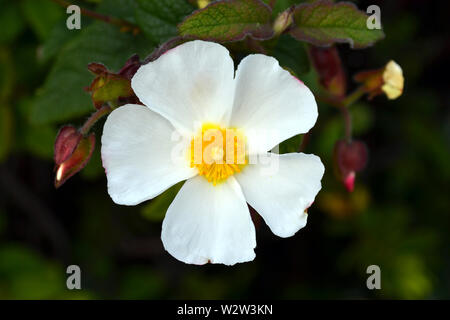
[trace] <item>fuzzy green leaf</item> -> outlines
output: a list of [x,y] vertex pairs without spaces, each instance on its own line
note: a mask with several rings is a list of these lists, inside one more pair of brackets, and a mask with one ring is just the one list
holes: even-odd
[[165,1],[155,0],[139,0],[135,14],[136,20],[146,36],[156,45],[166,41],[171,38],[177,36],[177,25],[180,21],[194,10],[194,7],[184,0],[169,0]]
[[282,67],[287,69],[290,71],[295,73],[295,76],[299,77],[309,72],[310,68],[309,60],[308,55],[305,49],[305,44],[297,41],[288,35],[281,35],[274,50],[273,55],[279,62]]
[[251,36],[252,38],[261,40],[271,38],[273,34],[271,23],[272,12],[269,6],[259,0],[225,0],[215,2],[187,17],[178,27],[180,35],[191,38],[222,42],[235,41],[241,40],[247,36]]
[[352,48],[364,48],[372,45],[377,41],[383,38],[384,34],[382,30],[374,29],[372,30],[367,28],[367,22],[368,16],[362,11],[358,10],[356,6],[352,3],[346,2],[334,3],[328,0],[325,0],[312,3],[299,4],[295,9],[294,16],[295,28],[291,30],[291,35],[299,40],[306,41],[318,46],[328,46],[334,43],[349,43]]
[[43,87],[38,92],[32,108],[31,121],[36,124],[55,123],[69,120],[86,114],[94,110],[89,94],[83,90],[92,82],[92,76],[86,66],[91,62],[101,62],[113,70],[118,70],[132,54],[137,53],[145,57],[154,47],[142,36],[134,36],[129,33],[120,32],[118,27],[101,22],[97,22],[83,29],[81,34],[62,49]]

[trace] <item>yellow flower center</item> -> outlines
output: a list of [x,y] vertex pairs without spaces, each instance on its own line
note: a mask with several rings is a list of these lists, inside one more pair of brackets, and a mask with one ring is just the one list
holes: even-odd
[[202,127],[198,134],[191,140],[190,165],[198,169],[199,175],[203,175],[206,179],[214,185],[225,180],[236,172],[240,172],[243,167],[247,164],[247,160],[245,156],[245,137],[242,132],[234,128],[223,128],[218,125],[206,123]]

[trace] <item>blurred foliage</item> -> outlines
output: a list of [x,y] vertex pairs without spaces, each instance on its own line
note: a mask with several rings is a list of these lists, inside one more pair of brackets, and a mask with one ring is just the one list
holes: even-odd
[[[85,116],[94,110],[89,95],[83,90],[93,79],[86,67],[89,62],[100,62],[116,72],[134,52],[144,58],[165,40],[177,34],[177,24],[194,9],[187,1],[125,0],[77,1],[81,6],[138,24],[142,32],[136,35],[109,24],[82,16],[82,30],[67,30],[65,26],[65,10],[49,0],[0,0],[0,160],[0,299],[193,298],[450,298],[449,214],[450,144],[448,81],[448,30],[445,4],[426,5],[416,1],[401,2],[379,1],[386,38],[368,50],[350,50],[346,44],[338,47],[349,77],[357,71],[380,67],[392,58],[402,65],[406,79],[405,93],[399,100],[388,102],[383,96],[351,106],[354,134],[369,145],[369,165],[357,178],[355,192],[349,195],[333,175],[332,152],[335,141],[343,137],[342,117],[336,109],[325,104],[319,104],[319,120],[311,132],[305,152],[319,155],[327,168],[322,191],[309,211],[308,225],[291,239],[280,239],[272,235],[262,220],[258,220],[256,261],[231,267],[211,265],[201,267],[181,264],[164,251],[160,239],[161,219],[181,184],[175,186],[151,201],[135,207],[116,206],[108,196],[98,148],[84,171],[59,190],[53,188],[53,144],[58,128],[69,121],[79,126]],[[317,93],[317,75],[309,66],[304,44],[283,35],[278,43],[269,43],[272,55]],[[82,272],[82,291],[67,291],[65,268],[72,263],[80,265]],[[381,291],[369,291],[366,287],[366,267],[372,264],[380,265],[382,274]],[[281,153],[297,151],[304,137],[297,136],[280,145]],[[237,63],[248,50],[243,42],[228,45]],[[299,1],[276,1],[274,15]],[[364,9],[374,1],[358,1],[358,8]],[[97,141],[101,135],[101,123],[96,129]]]

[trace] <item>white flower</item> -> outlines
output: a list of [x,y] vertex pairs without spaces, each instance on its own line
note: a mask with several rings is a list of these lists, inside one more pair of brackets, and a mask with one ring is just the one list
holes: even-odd
[[[141,67],[132,80],[132,88],[138,97],[147,107],[129,104],[116,109],[109,116],[104,127],[101,153],[108,180],[108,192],[115,203],[126,205],[135,205],[155,197],[176,183],[187,179],[167,211],[162,227],[162,239],[165,249],[178,260],[192,264],[219,263],[230,265],[255,259],[255,231],[247,204],[255,208],[273,232],[280,237],[289,237],[305,226],[307,218],[306,209],[311,205],[320,189],[324,168],[318,156],[295,153],[279,155],[272,153],[268,161],[278,164],[278,170],[266,171],[260,163],[253,164],[247,160],[242,164],[213,163],[225,154],[228,149],[210,151],[213,162],[194,163],[187,155],[181,163],[172,161],[172,153],[179,143],[171,138],[175,130],[192,143],[184,145],[186,152],[190,151],[196,136],[202,138],[206,127],[220,133],[228,129],[246,138],[246,159],[253,154],[266,154],[281,142],[295,135],[308,132],[317,120],[317,106],[313,95],[304,84],[280,67],[276,59],[260,54],[250,55],[241,61],[235,74],[233,62],[226,48],[216,43],[192,40],[169,51],[156,60]],[[270,131],[270,136],[260,134]]]

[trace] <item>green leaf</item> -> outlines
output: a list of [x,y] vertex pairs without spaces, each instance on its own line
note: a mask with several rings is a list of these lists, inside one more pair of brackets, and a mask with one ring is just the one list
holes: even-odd
[[79,31],[67,29],[66,23],[62,23],[54,26],[48,37],[39,48],[37,56],[39,62],[46,63],[56,56],[67,43],[72,40],[78,35],[79,35]]
[[21,33],[25,26],[25,24],[22,18],[20,13],[20,9],[17,1],[0,0],[0,19],[1,23],[0,34],[0,44],[7,43],[13,40],[17,36]]
[[6,101],[10,96],[13,92],[14,85],[16,81],[14,63],[13,57],[9,49],[4,48],[0,47],[0,101]]
[[358,10],[356,6],[352,3],[346,2],[334,3],[328,0],[324,0],[311,3],[300,4],[296,7],[294,13],[294,20],[296,27],[289,33],[298,40],[306,41],[318,46],[328,46],[334,43],[349,43],[352,48],[364,48],[372,45],[377,41],[385,37],[382,30],[373,29],[373,30],[368,29],[366,24],[368,17],[363,11]]
[[223,42],[234,41],[238,41],[243,39],[247,36],[260,40],[268,39],[272,37],[273,33],[271,24],[272,12],[269,6],[258,0],[224,0],[215,2],[200,10],[198,10],[184,20],[178,27],[181,36],[185,36],[191,38]]
[[166,1],[154,0],[139,0],[135,15],[137,24],[139,25],[146,36],[156,45],[166,41],[171,38],[177,36],[177,24],[186,16],[191,13],[194,9],[186,0],[170,0]]
[[297,77],[305,74],[310,71],[310,66],[307,52],[303,43],[297,41],[291,37],[287,35],[281,35],[278,41],[274,50],[273,55],[279,62],[282,67],[294,72]]
[[120,299],[158,299],[164,294],[164,290],[166,285],[164,275],[155,270],[142,266],[132,266],[124,272],[120,293]]
[[65,26],[64,15],[65,17],[65,11],[62,7],[55,3],[50,1],[23,0],[21,3],[21,7],[25,17],[29,24],[31,28],[41,40],[46,39],[50,34],[55,25],[59,22]]
[[[294,5],[296,5],[305,1],[299,0],[276,0],[273,9],[273,15],[276,16],[283,11]],[[270,2],[270,0],[264,0],[265,3],[269,4]]]
[[11,111],[9,107],[4,105],[0,105],[0,163],[6,158],[10,149],[11,145],[12,138],[13,132],[12,121],[13,123],[13,117]]
[[106,24],[102,22],[97,22],[83,29],[81,34],[65,46],[61,51],[44,85],[37,93],[31,114],[31,119],[34,124],[56,123],[69,120],[86,114],[94,110],[89,94],[83,89],[90,84],[93,77],[87,70],[88,62],[100,62],[113,70],[118,70],[133,53],[144,56],[151,52],[153,46],[142,36],[134,36],[129,33],[120,32],[116,26]]
[[[125,20],[133,24],[136,24],[135,13],[137,6],[137,0],[108,0],[104,1],[103,5],[99,6],[97,10],[99,13],[110,16],[117,17],[121,19]],[[98,0],[98,2],[102,2],[102,0]]]

